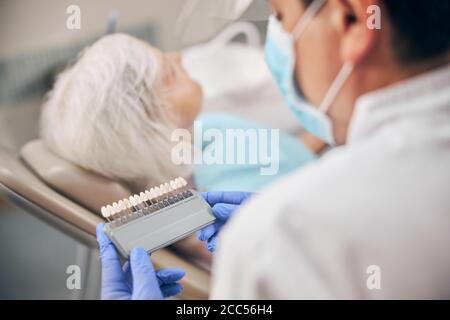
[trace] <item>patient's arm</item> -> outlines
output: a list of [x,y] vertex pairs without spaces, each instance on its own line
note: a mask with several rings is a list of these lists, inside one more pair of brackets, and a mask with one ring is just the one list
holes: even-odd
[[326,147],[326,143],[319,139],[313,135],[307,132],[302,132],[304,133],[299,134],[299,138],[303,143],[309,149],[316,154],[319,154]]
[[184,257],[198,266],[205,270],[209,271],[211,268],[212,259],[212,255],[205,247],[204,243],[200,242],[195,235],[191,235],[191,236],[179,241],[172,245],[172,247],[179,255]]

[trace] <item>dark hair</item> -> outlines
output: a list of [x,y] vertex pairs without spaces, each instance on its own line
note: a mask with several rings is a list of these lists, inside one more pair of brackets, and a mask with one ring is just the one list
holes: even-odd
[[[395,54],[400,63],[407,64],[423,61],[444,55],[450,51],[450,0],[382,0],[382,14],[386,14],[393,28],[392,46]],[[303,0],[306,7],[314,0]]]
[[393,40],[393,47],[400,62],[407,63],[417,62],[440,56],[449,52],[450,46],[450,0],[384,0],[383,4],[394,30]]

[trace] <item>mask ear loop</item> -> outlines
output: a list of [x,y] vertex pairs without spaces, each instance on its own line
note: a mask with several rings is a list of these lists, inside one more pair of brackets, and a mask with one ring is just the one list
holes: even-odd
[[318,12],[326,2],[326,0],[315,0],[314,2],[309,5],[304,14],[300,19],[291,34],[292,34],[293,38],[296,39],[301,36],[301,35],[305,30],[306,28]]
[[335,99],[338,94],[344,85],[344,84],[352,72],[354,67],[354,64],[350,62],[346,62],[342,67],[326,94],[319,108],[320,112],[326,113],[328,110],[331,104]]
[[[331,85],[324,98],[320,105],[319,110],[326,113],[332,103],[343,86],[345,82],[352,72],[354,67],[353,63],[345,63],[339,72],[336,78]],[[309,5],[304,14],[300,19],[294,29],[292,33],[292,38],[296,39],[302,35],[306,28],[319,11],[325,4],[327,0],[315,0]]]

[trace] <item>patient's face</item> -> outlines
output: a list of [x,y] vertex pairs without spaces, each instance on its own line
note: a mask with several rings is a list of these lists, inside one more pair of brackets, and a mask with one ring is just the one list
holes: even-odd
[[180,54],[176,53],[165,53],[154,47],[147,45],[152,53],[160,60],[160,65],[163,79],[162,83],[164,96],[172,107],[174,114],[179,126],[186,128],[190,127],[201,109],[203,97],[202,89],[198,82],[192,79],[183,67]]

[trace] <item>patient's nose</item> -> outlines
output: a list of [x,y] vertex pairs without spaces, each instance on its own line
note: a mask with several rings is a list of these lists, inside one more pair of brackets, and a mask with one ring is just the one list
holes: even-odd
[[183,63],[182,62],[181,54],[178,52],[169,52],[168,54],[167,52],[167,57],[175,62],[175,63],[179,64]]

